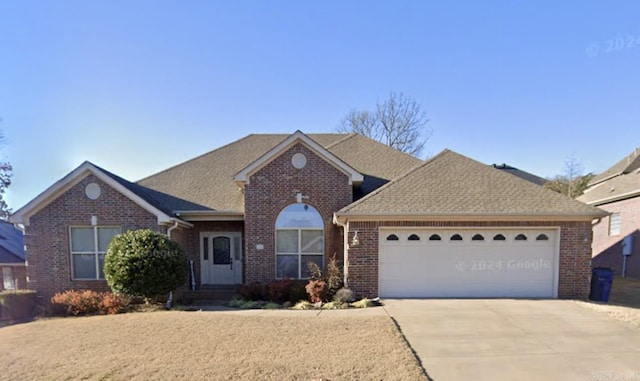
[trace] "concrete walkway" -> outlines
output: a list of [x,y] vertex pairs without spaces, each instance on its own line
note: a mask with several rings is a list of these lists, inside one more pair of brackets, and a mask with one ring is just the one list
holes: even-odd
[[396,321],[430,377],[434,381],[478,380],[538,380],[601,380],[640,381],[640,330],[572,301],[548,300],[385,300],[385,310]]

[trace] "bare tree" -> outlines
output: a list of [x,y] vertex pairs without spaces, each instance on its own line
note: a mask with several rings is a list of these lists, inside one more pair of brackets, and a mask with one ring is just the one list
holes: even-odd
[[431,131],[426,129],[427,122],[426,113],[422,111],[421,106],[415,99],[406,96],[402,93],[391,92],[384,102],[377,102],[375,111],[359,110],[351,110],[340,122],[336,130],[345,133],[355,132],[381,142],[406,153],[416,156],[420,155],[427,141],[431,135]]
[[[8,205],[4,199],[4,194],[7,188],[11,184],[12,170],[12,166],[7,162],[0,162],[0,219],[6,220],[9,216],[11,214],[11,210]],[[0,132],[0,143],[4,141],[4,135]]]
[[584,166],[573,154],[564,161],[564,173],[556,176],[543,186],[547,188],[568,196],[572,198],[575,198],[583,194],[590,180],[595,176],[591,173],[584,174]]

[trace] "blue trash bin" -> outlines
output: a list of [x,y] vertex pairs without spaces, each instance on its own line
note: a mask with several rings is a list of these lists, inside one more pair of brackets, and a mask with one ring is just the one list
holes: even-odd
[[613,281],[614,271],[609,268],[599,267],[592,270],[591,287],[589,298],[590,300],[604,302],[608,302]]

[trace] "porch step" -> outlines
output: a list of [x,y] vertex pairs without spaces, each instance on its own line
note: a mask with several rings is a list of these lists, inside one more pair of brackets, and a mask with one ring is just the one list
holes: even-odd
[[183,297],[185,301],[196,303],[208,302],[215,301],[229,301],[233,299],[236,295],[236,287],[230,288],[224,287],[226,288],[212,288],[195,290],[195,291],[190,290],[183,293]]

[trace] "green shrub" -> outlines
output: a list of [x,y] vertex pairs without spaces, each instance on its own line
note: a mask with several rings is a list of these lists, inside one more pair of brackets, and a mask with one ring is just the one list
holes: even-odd
[[272,302],[268,302],[270,303],[267,303],[263,306],[261,307],[264,309],[279,309],[283,307],[280,304]]
[[128,231],[115,237],[110,244],[105,258],[104,269],[105,277],[110,287],[115,293],[140,296],[144,296],[147,300],[155,296],[168,293],[186,282],[188,274],[187,258],[183,251],[177,243],[160,233],[148,229]]
[[312,279],[308,283],[305,287],[308,294],[312,303],[318,303],[326,300],[326,295],[327,291],[326,286],[326,282],[322,280]]
[[108,292],[100,293],[89,290],[70,290],[64,292],[55,294],[51,299],[51,303],[50,307],[52,315],[65,316],[73,316],[97,314],[114,314],[126,311],[132,301],[128,296],[115,294]]
[[242,299],[247,300],[254,300],[252,301],[264,300],[267,294],[265,286],[258,282],[254,282],[249,284],[243,284],[237,288],[237,293]]
[[15,320],[27,319],[33,317],[34,311],[36,304],[36,291],[30,290],[16,290],[14,291],[4,291],[0,292],[0,319]]

